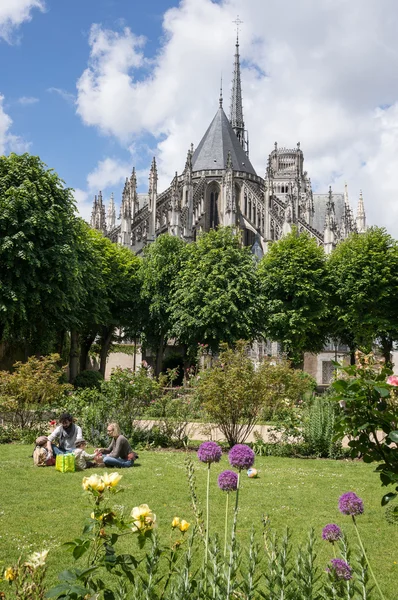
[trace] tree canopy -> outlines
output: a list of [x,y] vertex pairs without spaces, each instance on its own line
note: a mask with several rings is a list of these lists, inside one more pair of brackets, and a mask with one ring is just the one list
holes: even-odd
[[369,351],[376,339],[380,340],[388,357],[391,350],[393,341],[398,340],[398,244],[383,228],[373,227],[362,234],[353,234],[337,246],[328,259],[328,270],[332,288],[331,304],[334,316],[333,323],[334,335],[350,345],[352,349],[361,348]]
[[71,189],[65,188],[62,180],[37,157],[26,154],[20,155],[0,156],[0,259],[1,267],[0,290],[0,339],[28,342],[31,352],[49,352],[57,331],[68,329],[75,320],[74,308],[79,301],[82,288],[76,253],[77,232],[74,202]]
[[173,332],[182,343],[186,344],[192,353],[196,352],[198,343],[206,343],[213,352],[217,352],[221,342],[233,344],[240,339],[253,340],[259,332],[259,323],[260,309],[258,295],[258,283],[256,262],[249,248],[243,247],[239,235],[235,234],[231,228],[225,227],[200,235],[196,242],[186,245],[181,269],[175,280],[175,288],[170,309],[173,322]]
[[264,320],[263,327],[264,335],[270,339],[280,342],[282,349],[293,363],[300,365],[304,352],[320,352],[327,338],[328,296],[328,289],[326,271],[326,258],[323,248],[319,247],[314,239],[304,234],[298,235],[295,229],[289,235],[272,244],[259,264],[259,275],[262,300],[264,304]]

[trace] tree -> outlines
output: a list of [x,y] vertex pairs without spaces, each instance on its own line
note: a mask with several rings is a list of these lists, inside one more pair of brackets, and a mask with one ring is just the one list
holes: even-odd
[[180,238],[165,234],[158,237],[155,242],[145,248],[140,274],[141,284],[141,296],[146,307],[143,319],[142,329],[146,345],[156,350],[156,362],[155,371],[157,376],[161,372],[164,350],[171,333],[172,323],[170,315],[170,307],[175,280],[181,267],[182,256],[185,244]]
[[69,329],[74,322],[74,308],[79,301],[82,290],[81,274],[77,266],[76,243],[77,235],[74,200],[70,189],[64,187],[62,180],[37,157],[26,154],[19,156],[12,154],[0,157],[0,341],[8,340],[15,341],[28,345],[30,351],[38,354],[51,350],[58,334]]
[[273,243],[259,264],[258,270],[265,316],[263,326],[264,335],[273,340],[280,342],[283,350],[293,365],[301,365],[304,352],[321,352],[327,338],[328,296],[328,288],[326,278],[326,260],[323,248],[317,246],[316,241],[305,234],[298,235],[295,229],[290,234],[278,241]]
[[333,325],[334,335],[350,346],[352,350],[359,348],[369,351],[376,340],[380,340],[386,361],[389,362],[393,341],[398,340],[398,304],[396,299],[398,295],[398,245],[383,228],[373,227],[362,234],[353,234],[337,246],[328,259],[328,270],[332,288],[331,303],[333,315]]
[[188,346],[191,354],[195,356],[199,342],[207,344],[212,352],[217,352],[221,341],[233,345],[239,339],[254,340],[259,330],[260,303],[258,296],[258,281],[255,259],[248,248],[242,246],[240,236],[235,234],[230,227],[216,229],[200,236],[196,242],[186,246],[181,269],[176,278],[170,311],[173,322],[173,332],[180,341]]

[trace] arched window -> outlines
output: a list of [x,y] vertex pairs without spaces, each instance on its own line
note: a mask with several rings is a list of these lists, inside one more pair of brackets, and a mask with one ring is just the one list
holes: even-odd
[[256,205],[254,201],[253,206],[253,222],[255,225],[256,221]]
[[248,213],[248,201],[247,194],[245,191],[244,198],[244,213],[246,217]]
[[213,189],[210,193],[210,228],[215,228],[219,225],[218,202],[218,195],[219,195],[217,190]]
[[249,208],[248,217],[250,221],[252,218],[252,202],[250,196],[249,198]]

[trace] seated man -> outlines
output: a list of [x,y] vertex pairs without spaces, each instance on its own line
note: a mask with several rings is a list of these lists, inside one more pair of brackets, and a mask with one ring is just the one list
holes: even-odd
[[[50,458],[54,453],[55,455],[69,453],[74,451],[76,447],[76,440],[83,438],[81,427],[77,425],[73,422],[73,417],[70,413],[65,413],[60,416],[59,421],[60,425],[48,436],[47,450]],[[58,446],[53,444],[54,440],[58,440]]]

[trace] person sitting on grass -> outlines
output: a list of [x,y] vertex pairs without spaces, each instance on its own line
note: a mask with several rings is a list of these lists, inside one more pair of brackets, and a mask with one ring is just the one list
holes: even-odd
[[134,461],[138,456],[133,452],[127,439],[121,434],[119,426],[117,423],[110,423],[107,427],[107,432],[110,437],[112,437],[112,442],[108,448],[100,448],[96,450],[103,454],[103,460],[105,467],[116,467],[127,468],[132,466]]
[[[87,444],[86,440],[82,439],[77,439],[75,443],[76,448],[73,452],[75,459],[75,467],[76,471],[80,471],[89,468],[93,468],[99,466],[103,466],[102,460],[100,460],[100,453],[96,450],[94,454],[88,454],[85,450]],[[100,462],[92,462],[92,459],[96,459]]]
[[[48,436],[47,450],[50,458],[54,454],[56,455],[68,453],[72,453],[76,446],[76,439],[83,439],[81,427],[77,425],[73,422],[73,416],[69,413],[64,413],[60,416],[59,421],[60,425]],[[58,447],[53,442],[58,439]]]

